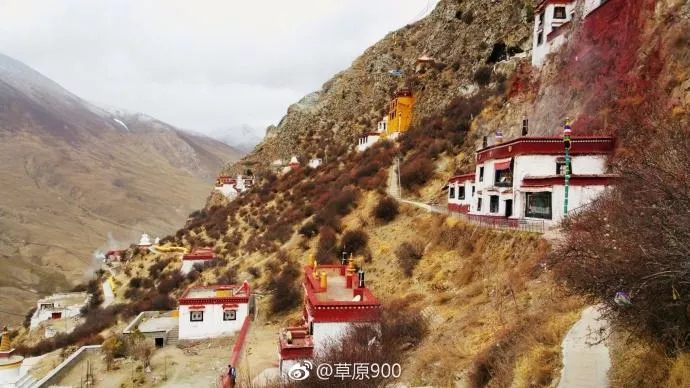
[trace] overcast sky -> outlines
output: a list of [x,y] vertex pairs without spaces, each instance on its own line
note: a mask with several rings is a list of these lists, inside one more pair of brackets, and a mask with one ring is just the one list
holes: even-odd
[[93,0],[0,0],[0,52],[22,61],[81,97],[99,105],[146,113],[176,126],[206,133],[249,125],[261,136],[266,125],[278,123],[289,105],[320,86],[335,73],[348,67],[358,55],[389,32],[422,17],[431,10],[438,0],[130,0],[97,1]]

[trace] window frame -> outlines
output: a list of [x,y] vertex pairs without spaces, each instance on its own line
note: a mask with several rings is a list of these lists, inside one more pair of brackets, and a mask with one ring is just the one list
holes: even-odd
[[[529,192],[525,193],[525,217],[542,219],[551,220],[553,219],[553,193],[549,191],[545,191],[543,192]],[[549,214],[541,213],[534,213],[529,211],[530,196],[535,196],[537,195],[548,195],[549,201],[548,199],[549,205]]]
[[466,195],[465,194],[465,188],[464,184],[458,187],[457,198],[457,199],[461,200],[465,200]]
[[[203,322],[204,320],[204,311],[196,310],[192,310],[194,311],[190,311],[190,322]],[[196,313],[200,314],[200,318],[195,320],[194,315]]]
[[[237,319],[237,311],[235,310],[224,310],[223,313],[223,321],[236,321]],[[231,319],[227,319],[226,317],[226,313],[230,313],[231,311],[233,314],[233,318]]]
[[450,186],[449,189],[449,199],[455,199],[455,188],[454,186]]
[[481,166],[479,168],[479,176],[478,180],[479,182],[483,182],[484,176],[484,168],[485,167]]
[[482,199],[483,198],[479,197],[477,203],[477,210],[478,212],[481,211],[482,207]]
[[[553,18],[556,20],[563,20],[567,19],[567,8],[564,6],[555,6],[554,9],[553,14]],[[560,11],[562,11],[562,15],[561,13]]]

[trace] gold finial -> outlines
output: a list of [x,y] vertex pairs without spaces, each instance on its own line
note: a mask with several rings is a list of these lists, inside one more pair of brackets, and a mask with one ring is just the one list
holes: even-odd
[[11,346],[10,342],[9,333],[6,326],[5,325],[2,332],[2,336],[0,342],[0,352],[8,352],[11,350]]
[[315,267],[315,258],[314,253],[310,253],[308,257],[308,265],[312,267]]

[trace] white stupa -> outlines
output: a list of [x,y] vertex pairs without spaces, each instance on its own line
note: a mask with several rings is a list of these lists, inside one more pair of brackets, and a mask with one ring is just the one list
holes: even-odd
[[142,234],[140,241],[138,245],[140,247],[150,247],[152,244],[150,238],[148,234],[144,233],[145,234]]
[[14,387],[16,382],[21,378],[21,368],[24,358],[23,356],[13,354],[15,349],[11,349],[9,335],[7,328],[4,328],[0,342],[0,386],[5,387]]

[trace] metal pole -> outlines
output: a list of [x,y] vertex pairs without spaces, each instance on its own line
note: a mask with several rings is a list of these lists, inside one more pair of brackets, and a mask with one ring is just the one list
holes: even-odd
[[571,137],[572,131],[570,119],[566,119],[563,135],[564,144],[565,162],[565,174],[564,197],[564,217],[566,217],[568,213],[569,189],[569,183],[571,174],[570,161],[570,157]]
[[397,169],[398,187],[398,194],[399,198],[402,198],[402,188],[401,183],[400,164],[400,156],[398,156],[397,159]]

